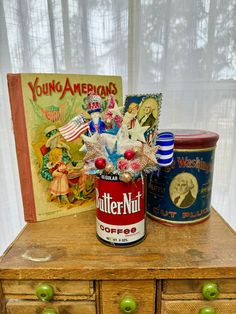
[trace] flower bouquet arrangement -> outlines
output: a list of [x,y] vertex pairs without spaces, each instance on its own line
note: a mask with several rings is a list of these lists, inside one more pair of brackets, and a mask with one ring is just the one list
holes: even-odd
[[[84,144],[80,150],[85,152],[84,160],[85,164],[84,168],[88,174],[93,174],[97,176],[106,175],[110,176],[115,175],[119,180],[127,183],[140,177],[147,172],[155,170],[158,166],[156,153],[158,146],[154,145],[154,140],[157,133],[157,126],[159,115],[151,125],[141,124],[136,116],[132,115],[132,127],[130,127],[130,119],[127,118],[127,114],[131,115],[128,111],[124,112],[126,108],[118,106],[113,95],[109,95],[104,112],[104,119],[102,119],[102,98],[91,92],[85,100],[87,111],[91,115],[91,119],[88,123],[83,115],[76,116],[66,125],[58,129],[66,140],[71,141],[81,137],[83,140]],[[148,99],[152,100],[154,96],[150,95]],[[156,102],[160,108],[160,103]],[[158,107],[158,115],[160,109]]]
[[84,169],[87,174],[96,176],[97,237],[107,244],[115,246],[121,246],[132,245],[139,242],[145,238],[145,174],[152,172],[158,169],[158,156],[157,151],[159,146],[155,145],[161,103],[161,94],[149,95],[136,95],[127,97],[124,107],[118,106],[113,95],[109,95],[104,104],[99,96],[91,92],[84,101],[84,106],[91,118],[88,122],[82,114],[75,117],[68,123],[59,129],[62,136],[68,141],[72,141],[80,137],[83,141],[83,145],[79,150],[84,152]]

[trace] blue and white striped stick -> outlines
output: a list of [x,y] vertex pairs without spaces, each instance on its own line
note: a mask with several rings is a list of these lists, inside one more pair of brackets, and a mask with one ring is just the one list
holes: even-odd
[[162,167],[169,166],[173,161],[174,140],[174,134],[170,132],[162,132],[157,135],[156,141],[156,145],[160,146],[159,147],[157,153],[156,153],[158,165]]

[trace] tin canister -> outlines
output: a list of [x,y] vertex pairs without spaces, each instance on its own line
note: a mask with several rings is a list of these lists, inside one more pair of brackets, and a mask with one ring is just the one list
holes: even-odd
[[96,179],[96,201],[97,215],[96,219],[97,229],[97,236],[99,240],[108,245],[121,247],[134,245],[142,241],[145,237],[146,232],[145,223],[145,192],[144,190],[145,186],[143,178],[137,179],[128,183],[123,182],[119,180],[118,176],[114,175],[102,175]]
[[147,213],[153,218],[167,224],[186,224],[199,222],[204,220],[210,215],[214,157],[215,147],[219,136],[215,133],[202,130],[170,130],[174,135],[174,156],[172,164],[167,167],[161,167],[159,172],[149,175],[147,182]]

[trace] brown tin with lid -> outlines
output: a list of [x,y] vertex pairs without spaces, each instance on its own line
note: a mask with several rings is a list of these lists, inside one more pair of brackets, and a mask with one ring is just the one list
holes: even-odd
[[214,159],[215,146],[219,137],[217,133],[201,130],[183,130],[170,130],[174,135],[174,154],[173,163],[167,167],[161,167],[159,172],[148,175],[147,211],[150,216],[164,223],[175,225],[194,223],[202,221],[209,217],[211,208],[211,199]]

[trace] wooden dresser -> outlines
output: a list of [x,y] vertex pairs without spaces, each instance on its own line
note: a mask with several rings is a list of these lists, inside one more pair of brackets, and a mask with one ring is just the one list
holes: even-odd
[[147,237],[144,242],[130,248],[116,248],[105,246],[96,239],[95,228],[95,210],[77,215],[42,222],[28,224],[19,236],[1,259],[0,266],[0,279],[1,313],[18,314],[56,314],[118,314],[122,313],[149,314],[236,314],[236,235],[214,210],[207,221],[197,225],[178,227],[169,227],[147,218]]

